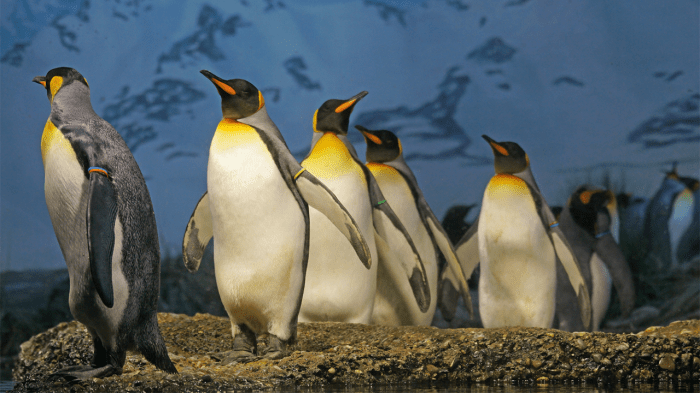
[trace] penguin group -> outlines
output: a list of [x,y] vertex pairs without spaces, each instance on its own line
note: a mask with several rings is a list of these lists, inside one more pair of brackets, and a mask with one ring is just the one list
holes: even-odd
[[[233,349],[218,356],[224,364],[285,357],[296,338],[298,322],[346,322],[385,325],[430,325],[438,307],[444,316],[453,313],[459,296],[472,315],[472,301],[467,280],[479,264],[478,305],[483,327],[524,326],[598,330],[615,288],[625,313],[634,305],[634,280],[619,244],[621,222],[629,217],[619,217],[615,194],[588,186],[578,187],[558,216],[550,209],[535,180],[528,156],[520,145],[483,136],[493,155],[495,173],[484,190],[479,216],[460,238],[450,236],[426,202],[415,175],[404,160],[401,139],[389,130],[372,130],[356,125],[367,146],[364,163],[347,138],[352,110],[368,94],[365,90],[346,99],[328,99],[312,113],[310,152],[300,163],[291,154],[283,136],[268,113],[262,92],[247,80],[222,78],[204,69],[201,73],[220,95],[222,115],[211,140],[206,177],[207,187],[185,227],[182,249],[185,268],[196,273],[208,244],[213,241],[215,275],[220,297],[231,324]],[[81,379],[121,374],[127,350],[136,349],[160,370],[175,373],[157,323],[160,259],[155,217],[145,181],[129,149],[114,128],[91,109],[89,83],[77,70],[61,67],[33,79],[46,89],[52,109],[41,139],[47,207],[70,274],[70,309],[75,318],[86,326],[94,344],[92,364],[59,370],[54,377]],[[668,175],[662,192],[646,205],[645,229],[654,233],[650,251],[678,264],[698,246],[698,182],[674,174]],[[472,205],[454,212],[460,223]],[[258,337],[268,337],[264,350],[258,350]],[[675,212],[690,210],[686,218]]]

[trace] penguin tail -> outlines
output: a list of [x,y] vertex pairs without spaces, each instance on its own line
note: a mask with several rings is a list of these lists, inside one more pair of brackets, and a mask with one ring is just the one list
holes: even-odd
[[144,357],[158,368],[166,372],[174,374],[178,372],[171,360],[170,360],[166,346],[158,327],[156,316],[154,314],[149,322],[144,325],[137,333],[136,340],[136,345],[138,349]]

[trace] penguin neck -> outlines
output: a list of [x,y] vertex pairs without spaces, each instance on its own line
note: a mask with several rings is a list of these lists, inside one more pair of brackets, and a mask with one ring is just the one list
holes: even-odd
[[90,116],[96,115],[90,101],[90,92],[88,87],[78,82],[73,82],[61,88],[56,94],[51,106],[52,118],[57,118],[64,123],[69,123],[75,120],[80,120]]
[[281,133],[278,128],[269,116],[265,105],[262,108],[252,115],[244,118],[238,119],[237,121],[251,126],[269,135],[281,140],[283,142],[285,142],[283,137]]

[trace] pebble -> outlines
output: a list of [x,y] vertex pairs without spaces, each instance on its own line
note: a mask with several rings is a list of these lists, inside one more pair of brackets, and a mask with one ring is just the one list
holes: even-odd
[[668,354],[666,354],[662,356],[660,361],[659,362],[659,366],[664,369],[666,370],[673,371],[675,370],[675,363],[672,356]]

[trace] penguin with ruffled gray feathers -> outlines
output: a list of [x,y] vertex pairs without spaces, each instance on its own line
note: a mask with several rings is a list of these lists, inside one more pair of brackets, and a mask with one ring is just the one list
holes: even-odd
[[[213,237],[215,273],[220,296],[232,324],[233,350],[215,355],[225,364],[252,361],[259,358],[278,359],[286,356],[288,345],[296,340],[298,317],[305,285],[310,241],[309,205],[324,215],[356,258],[360,269],[369,270],[373,263],[369,247],[356,222],[336,196],[319,180],[299,165],[290,152],[281,133],[269,117],[262,94],[253,84],[242,79],[225,80],[204,69],[202,74],[215,86],[220,96],[223,119],[219,122],[211,144],[207,172],[207,191],[197,204],[186,229],[183,241],[183,257],[186,267],[193,272],[198,269],[207,244]],[[266,352],[258,353],[257,336],[267,332],[269,339]]]
[[469,306],[472,306],[467,283],[449,237],[427,203],[413,173],[404,160],[400,138],[389,130],[369,130],[357,124],[356,128],[363,134],[367,145],[366,156],[366,166],[372,173],[387,200],[398,217],[407,229],[419,252],[426,270],[431,297],[430,307],[427,312],[422,312],[413,298],[413,294],[401,274],[392,273],[400,271],[395,260],[388,258],[380,258],[378,275],[376,304],[373,314],[373,320],[385,325],[431,325],[438,300],[438,252],[445,256],[448,268],[452,270],[454,275],[461,278],[459,287]]
[[[608,308],[613,283],[618,294],[623,316],[629,315],[635,304],[635,289],[631,270],[613,235],[614,227],[610,212],[611,199],[615,197],[612,192],[593,188],[588,186],[581,186],[570,197],[558,220],[561,228],[568,240],[580,264],[582,273],[591,292],[592,322],[592,331],[598,331]],[[565,282],[566,274],[563,268],[558,268],[557,307],[557,318],[559,322],[559,329],[570,331],[582,331],[584,327],[580,317],[575,295],[572,288]]]
[[170,359],[157,322],[157,310],[160,282],[160,256],[155,216],[145,181],[137,164],[123,139],[111,125],[97,115],[91,106],[89,85],[76,69],[63,67],[50,70],[46,76],[36,76],[33,81],[44,86],[51,104],[51,113],[42,134],[41,149],[45,172],[45,198],[56,236],[68,268],[70,284],[69,304],[72,315],[86,327],[92,338],[94,349],[91,365],[69,367],[59,370],[53,377],[84,380],[121,374],[128,350],[135,349],[158,368],[170,373],[178,372]]

